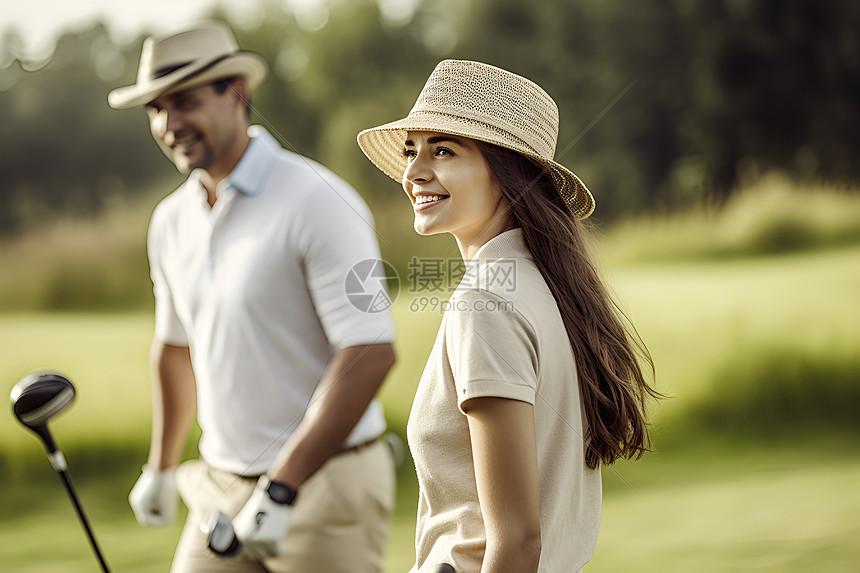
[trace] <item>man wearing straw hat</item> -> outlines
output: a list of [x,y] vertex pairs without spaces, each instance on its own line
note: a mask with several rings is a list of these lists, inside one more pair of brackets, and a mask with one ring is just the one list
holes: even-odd
[[[204,571],[293,572],[382,571],[388,519],[393,503],[393,465],[389,448],[379,438],[386,426],[379,403],[372,399],[393,361],[391,316],[385,311],[358,309],[346,296],[344,281],[355,263],[380,258],[371,216],[357,192],[323,166],[283,149],[265,129],[249,125],[249,93],[266,75],[266,64],[258,54],[239,50],[231,31],[219,22],[207,22],[190,29],[144,40],[136,84],[111,91],[108,99],[112,108],[146,107],[154,140],[188,180],[156,206],[149,226],[148,249],[156,303],[155,334],[151,352],[154,396],[152,440],[148,462],[128,499],[142,525],[166,525],[176,516],[177,488],[190,511],[170,569],[176,573]],[[213,509],[230,516],[243,551],[239,559],[221,559],[210,553],[200,524]],[[177,466],[196,410],[201,431],[200,458]]]

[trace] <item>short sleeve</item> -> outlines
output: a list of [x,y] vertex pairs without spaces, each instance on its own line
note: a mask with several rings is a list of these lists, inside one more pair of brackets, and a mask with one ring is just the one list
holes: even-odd
[[160,228],[164,223],[159,214],[159,210],[155,210],[149,227],[147,239],[147,246],[155,303],[155,338],[160,342],[174,346],[188,346],[188,341],[185,330],[176,312],[171,292],[161,265],[161,250],[159,238]]
[[457,291],[449,302],[445,318],[445,331],[448,356],[455,382],[459,407],[468,399],[480,397],[497,397],[513,399],[535,404],[538,375],[538,352],[536,335],[532,326],[514,306],[514,302],[484,290]]
[[321,185],[307,198],[303,207],[302,226],[303,261],[307,285],[318,317],[332,347],[339,349],[351,346],[392,342],[394,337],[394,327],[389,310],[392,303],[384,277],[377,276],[377,269],[383,268],[371,214],[356,192],[337,179],[325,186]]

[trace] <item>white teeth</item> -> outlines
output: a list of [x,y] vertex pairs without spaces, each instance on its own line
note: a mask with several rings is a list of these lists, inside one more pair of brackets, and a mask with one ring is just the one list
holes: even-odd
[[187,136],[174,142],[174,146],[179,147],[186,147],[191,145],[197,142],[199,138],[195,135],[191,136]]
[[434,195],[434,196],[421,195],[416,197],[416,204],[419,205],[431,202],[438,201],[444,198],[444,196],[438,196]]

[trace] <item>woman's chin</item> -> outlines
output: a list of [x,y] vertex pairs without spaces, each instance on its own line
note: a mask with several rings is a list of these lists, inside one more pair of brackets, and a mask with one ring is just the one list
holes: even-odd
[[416,218],[414,225],[414,229],[417,234],[424,236],[429,236],[441,233],[442,232],[427,221],[422,221]]

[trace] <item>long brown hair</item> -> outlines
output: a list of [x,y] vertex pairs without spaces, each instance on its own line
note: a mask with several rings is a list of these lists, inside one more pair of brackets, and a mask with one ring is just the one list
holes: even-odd
[[650,449],[645,404],[648,397],[664,397],[649,385],[642,368],[643,363],[647,364],[653,379],[654,367],[650,354],[628,319],[613,300],[593,264],[586,240],[587,228],[570,215],[549,176],[541,167],[520,154],[488,143],[477,142],[492,176],[510,205],[511,226],[521,227],[527,248],[556,301],[574,353],[579,379],[580,391],[587,422],[585,459],[588,467],[597,468],[600,463],[610,464],[620,458],[637,459]]

